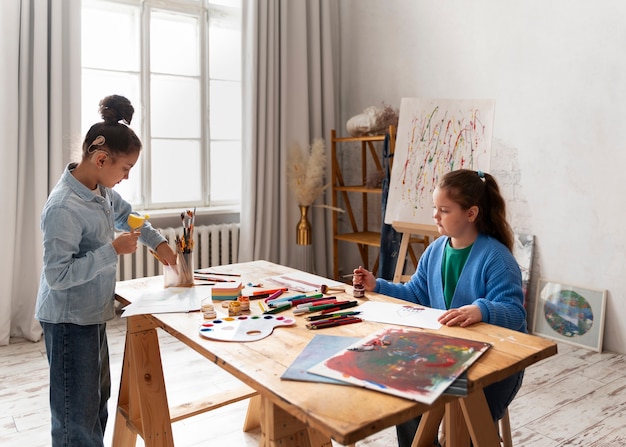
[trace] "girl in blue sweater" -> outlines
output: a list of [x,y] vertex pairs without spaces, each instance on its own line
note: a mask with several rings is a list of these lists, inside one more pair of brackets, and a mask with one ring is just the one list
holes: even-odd
[[[493,176],[479,171],[462,169],[450,172],[443,177],[433,193],[433,217],[441,236],[429,245],[420,259],[417,270],[409,282],[403,284],[391,283],[374,275],[361,267],[355,269],[353,282],[363,284],[366,291],[372,291],[434,308],[446,310],[438,320],[444,325],[465,327],[480,322],[484,322],[527,333],[521,274],[518,264],[512,254],[513,242],[513,233],[506,219],[505,203]],[[506,409],[520,388],[523,376],[521,372],[485,388],[485,394],[494,422],[502,418]],[[419,424],[419,417],[397,426],[399,447],[410,446]]]

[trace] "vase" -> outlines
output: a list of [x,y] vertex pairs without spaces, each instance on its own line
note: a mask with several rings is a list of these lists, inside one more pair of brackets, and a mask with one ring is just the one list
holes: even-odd
[[299,205],[301,216],[296,229],[296,246],[297,268],[305,272],[314,273],[314,258],[312,242],[312,226],[308,219],[309,206]]
[[308,216],[309,206],[299,205],[300,212],[301,214],[300,219],[297,225],[296,240],[297,245],[311,245],[312,236],[311,238],[312,229],[311,224],[308,220]]

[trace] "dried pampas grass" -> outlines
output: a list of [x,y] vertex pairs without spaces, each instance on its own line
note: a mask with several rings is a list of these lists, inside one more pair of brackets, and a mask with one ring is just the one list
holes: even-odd
[[295,193],[299,205],[306,206],[311,206],[328,185],[324,185],[324,177],[326,160],[324,139],[315,139],[310,147],[309,151],[302,151],[298,144],[292,145],[288,157],[288,183]]

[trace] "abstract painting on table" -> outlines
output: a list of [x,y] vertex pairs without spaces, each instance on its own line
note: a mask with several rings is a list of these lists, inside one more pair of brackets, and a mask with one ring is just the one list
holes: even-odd
[[391,224],[395,221],[422,224],[432,224],[432,193],[440,177],[450,171],[464,168],[489,172],[495,105],[495,101],[486,99],[468,100],[404,98],[402,97],[392,171],[384,223]]
[[548,338],[601,352],[603,339],[606,301],[606,290],[596,290],[539,279],[537,301],[535,305],[534,324],[534,333]]
[[428,404],[432,404],[456,379],[491,346],[486,343],[439,335],[431,333],[391,328],[385,328],[365,338],[316,365],[310,368],[309,372],[354,384],[370,389]]

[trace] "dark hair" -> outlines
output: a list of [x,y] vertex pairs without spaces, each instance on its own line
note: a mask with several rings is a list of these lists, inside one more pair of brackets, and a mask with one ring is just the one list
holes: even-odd
[[85,137],[82,148],[82,152],[83,158],[87,158],[96,150],[104,145],[114,161],[119,154],[130,154],[140,151],[142,147],[141,141],[132,129],[128,126],[131,122],[134,112],[134,108],[128,99],[119,95],[110,95],[101,100],[99,104],[99,112],[103,121],[95,124],[90,128]]
[[468,209],[473,206],[477,206],[479,210],[478,216],[475,222],[478,231],[493,237],[497,239],[511,251],[513,250],[514,238],[512,229],[506,219],[506,209],[505,202],[501,194],[497,183],[494,177],[486,173],[465,169],[450,172],[443,176],[438,185],[439,189],[445,189],[452,200],[457,203],[464,209]]

